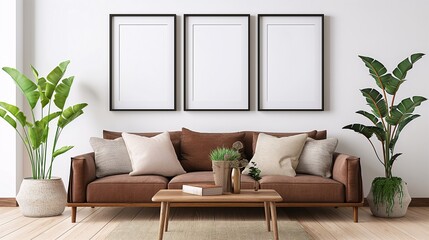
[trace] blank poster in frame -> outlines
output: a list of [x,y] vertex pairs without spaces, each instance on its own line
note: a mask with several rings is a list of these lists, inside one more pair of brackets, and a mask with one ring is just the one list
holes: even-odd
[[259,70],[258,81],[258,110],[263,111],[324,111],[324,65],[324,14],[318,14],[292,15],[286,14],[262,14],[258,16],[258,66]]
[[249,84],[250,80],[249,67],[249,50],[250,14],[230,14],[226,15],[216,14],[184,14],[184,111],[249,111]]
[[176,106],[176,15],[170,14],[162,14],[158,15],[148,14],[110,14],[110,111],[176,111]]

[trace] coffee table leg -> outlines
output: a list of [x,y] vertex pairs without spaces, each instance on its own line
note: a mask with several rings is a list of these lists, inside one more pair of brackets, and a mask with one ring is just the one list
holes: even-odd
[[271,229],[270,228],[270,223],[271,219],[270,214],[270,209],[269,202],[264,202],[265,219],[266,221],[267,229],[268,233]]
[[279,239],[278,235],[278,231],[277,218],[276,207],[275,202],[270,202],[271,217],[273,222],[272,221],[274,235],[274,239],[277,240]]
[[158,239],[161,240],[163,239],[163,235],[165,226],[165,220],[166,210],[167,202],[161,202],[160,216],[159,231],[159,235]]
[[166,204],[166,208],[165,221],[165,225],[164,223],[165,227],[165,232],[169,231],[168,230],[169,215],[170,209],[170,204],[168,201]]

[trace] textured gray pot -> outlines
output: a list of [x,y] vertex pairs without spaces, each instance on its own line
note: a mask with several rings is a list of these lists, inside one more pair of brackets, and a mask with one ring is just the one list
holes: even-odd
[[406,215],[407,209],[411,201],[411,198],[408,191],[407,184],[403,181],[401,182],[403,193],[402,205],[399,198],[399,194],[395,194],[394,204],[392,212],[389,215],[386,210],[386,204],[384,203],[380,203],[377,207],[374,203],[374,198],[372,190],[372,186],[369,193],[367,197],[367,200],[371,211],[374,216],[381,217],[389,218],[402,217]]
[[66,192],[61,178],[57,178],[53,177],[52,179],[39,179],[25,178],[22,183],[16,199],[19,205],[21,211],[24,216],[31,217],[45,217],[54,216],[62,214],[65,208],[66,202]]

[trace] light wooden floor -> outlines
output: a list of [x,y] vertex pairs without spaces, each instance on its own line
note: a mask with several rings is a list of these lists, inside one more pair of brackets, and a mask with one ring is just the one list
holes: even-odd
[[[397,219],[385,219],[373,217],[368,208],[359,208],[359,223],[353,223],[352,218],[352,208],[278,208],[278,215],[279,221],[289,219],[297,220],[314,239],[404,239],[429,239],[429,207],[414,207],[409,209],[406,217]],[[43,240],[56,239],[71,239],[75,240],[92,239],[103,239],[121,222],[141,218],[157,221],[159,216],[159,208],[78,208],[77,223],[73,224],[70,221],[70,211],[69,207],[61,216],[46,218],[29,218],[21,216],[18,208],[10,208],[2,207],[0,211],[0,239],[39,239]],[[170,224],[174,224],[174,220],[184,219],[188,220],[211,219],[230,219],[231,221],[243,219],[260,219],[264,225],[263,208],[173,208],[171,212],[171,220]]]

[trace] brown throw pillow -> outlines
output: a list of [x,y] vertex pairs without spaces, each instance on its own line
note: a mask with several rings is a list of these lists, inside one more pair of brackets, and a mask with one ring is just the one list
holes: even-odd
[[218,147],[232,147],[232,144],[237,141],[243,141],[244,132],[225,133],[205,133],[195,132],[185,128],[182,128],[181,146],[181,152],[182,158],[181,163],[186,172],[195,171],[212,171],[212,164],[209,155],[212,150]]
[[[317,130],[312,130],[314,131],[305,132],[301,132],[283,133],[266,132],[262,132],[265,133],[265,134],[277,137],[285,137],[292,136],[300,134],[307,134],[309,138],[311,138],[315,139],[317,134]],[[252,146],[253,154],[255,154],[256,145],[258,138],[260,132],[254,132],[253,135]]]

